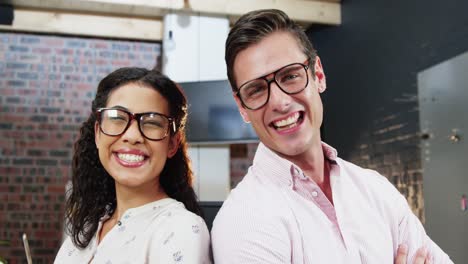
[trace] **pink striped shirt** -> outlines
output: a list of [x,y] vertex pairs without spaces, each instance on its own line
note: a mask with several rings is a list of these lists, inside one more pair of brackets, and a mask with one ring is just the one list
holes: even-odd
[[334,204],[331,204],[319,187],[294,164],[280,157],[260,143],[257,150],[253,163],[245,177],[231,193],[214,220],[212,232],[212,244],[215,264],[230,263],[384,263],[392,264],[399,244],[407,243],[409,251],[409,263],[412,263],[415,251],[425,245],[433,258],[433,263],[453,263],[449,258],[426,234],[420,222],[410,209],[406,200],[388,180],[375,171],[364,169],[338,158],[336,150],[322,142],[325,157],[331,162],[330,180]]

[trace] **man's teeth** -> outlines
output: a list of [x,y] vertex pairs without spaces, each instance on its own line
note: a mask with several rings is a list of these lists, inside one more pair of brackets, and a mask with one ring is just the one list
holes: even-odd
[[298,120],[300,115],[299,113],[295,113],[295,114],[286,119],[281,120],[273,123],[276,128],[282,128],[288,126],[288,128],[291,127],[293,127]]
[[125,154],[119,153],[118,155],[117,153],[118,158],[124,161],[129,162],[140,162],[144,160],[144,156],[140,155],[129,154]]

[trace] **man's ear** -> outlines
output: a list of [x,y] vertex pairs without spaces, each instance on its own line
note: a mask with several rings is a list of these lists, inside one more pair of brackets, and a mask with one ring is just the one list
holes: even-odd
[[315,85],[320,93],[324,92],[326,89],[326,76],[325,76],[321,61],[319,56],[317,56],[316,59],[314,67],[315,74],[314,79]]
[[179,147],[181,139],[180,134],[178,131],[177,133],[171,136],[170,137],[169,142],[169,146],[167,156],[168,158],[172,158],[176,153]]
[[250,121],[245,108],[243,107],[242,103],[239,98],[234,92],[233,95],[235,100],[240,113],[245,123],[250,123]]

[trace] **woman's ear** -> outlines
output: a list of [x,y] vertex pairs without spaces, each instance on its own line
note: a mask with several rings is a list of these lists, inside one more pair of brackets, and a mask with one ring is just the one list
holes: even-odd
[[180,133],[178,131],[177,133],[171,136],[169,140],[169,146],[167,156],[168,158],[172,158],[176,153],[179,147],[181,139]]
[[317,56],[316,59],[314,66],[315,76],[314,81],[317,88],[320,94],[326,90],[326,76],[325,76],[321,61],[319,56]]
[[96,121],[94,125],[95,139],[95,144],[97,149],[100,147],[98,147],[99,145],[99,135],[100,137],[99,129],[99,125],[97,121]]

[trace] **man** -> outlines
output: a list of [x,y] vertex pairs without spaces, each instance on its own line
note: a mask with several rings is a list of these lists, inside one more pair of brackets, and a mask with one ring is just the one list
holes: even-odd
[[394,263],[406,263],[406,254],[411,263],[452,263],[449,258],[426,234],[420,222],[411,211],[405,199],[385,178],[374,171],[364,169],[338,158],[336,150],[321,141],[320,130],[323,114],[323,107],[319,94],[326,89],[325,75],[320,60],[304,32],[280,10],[260,10],[251,12],[241,17],[232,28],[226,42],[226,59],[228,75],[239,110],[244,120],[251,123],[261,142],[258,147],[253,163],[245,177],[231,193],[214,220],[212,235],[212,242],[215,263]]

